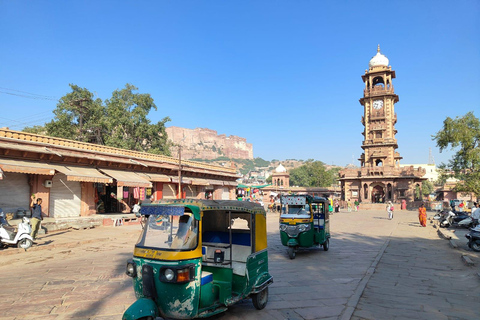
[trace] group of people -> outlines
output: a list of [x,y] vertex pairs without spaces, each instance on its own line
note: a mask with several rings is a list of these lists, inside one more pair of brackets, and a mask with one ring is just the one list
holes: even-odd
[[[420,224],[422,227],[426,227],[427,218],[425,205],[422,203],[419,208],[418,211],[418,215]],[[393,201],[388,201],[386,206],[386,210],[388,214],[388,218],[389,220],[393,219],[394,206],[392,202]]]

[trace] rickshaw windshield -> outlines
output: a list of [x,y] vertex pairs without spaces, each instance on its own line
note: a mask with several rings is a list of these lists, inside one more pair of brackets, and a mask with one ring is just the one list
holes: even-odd
[[308,204],[304,205],[285,205],[283,206],[281,215],[282,217],[297,218],[310,218],[310,209]]
[[146,247],[150,247],[162,250],[191,250],[196,248],[198,244],[198,221],[194,219],[193,213],[186,212],[182,215],[150,215],[147,219],[144,229],[137,243],[137,246]]

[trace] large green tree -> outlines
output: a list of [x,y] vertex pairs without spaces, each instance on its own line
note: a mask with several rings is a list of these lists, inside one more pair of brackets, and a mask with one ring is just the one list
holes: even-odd
[[313,187],[326,187],[330,186],[335,183],[338,175],[338,170],[330,169],[332,170],[327,170],[324,164],[320,161],[308,161],[307,163],[301,166],[290,171],[290,186]]
[[89,141],[90,134],[94,129],[103,128],[105,120],[105,109],[100,98],[95,99],[93,94],[88,89],[80,87],[74,84],[70,84],[72,91],[68,93],[60,99],[55,110],[53,112],[55,116],[53,120],[45,125],[46,135],[80,141]]
[[131,150],[142,151],[159,154],[169,154],[168,137],[165,130],[165,123],[171,120],[168,116],[155,124],[151,124],[147,116],[152,109],[158,110],[150,94],[140,94],[133,91],[139,90],[133,85],[127,84],[124,89],[113,91],[112,98],[105,101],[106,108],[107,120],[105,124],[108,134],[105,138],[105,144]]
[[479,119],[475,117],[472,111],[461,117],[457,117],[454,119],[447,117],[443,123],[443,128],[432,137],[436,142],[441,152],[449,148],[456,152],[448,164],[443,164],[440,166],[445,174],[456,178],[460,180],[454,189],[459,192],[472,192],[478,197],[480,197],[480,123]]
[[165,123],[171,120],[168,116],[156,123],[151,123],[147,116],[152,110],[157,110],[152,97],[148,94],[137,93],[138,88],[127,83],[123,89],[114,91],[111,98],[103,101],[99,98],[95,98],[93,93],[86,89],[73,84],[69,84],[72,90],[60,99],[56,108],[53,112],[55,116],[53,120],[46,124],[44,128],[40,127],[24,128],[25,132],[42,133],[51,136],[80,141],[89,142],[93,141],[114,147],[151,153],[169,155],[169,148],[168,139],[165,129]]

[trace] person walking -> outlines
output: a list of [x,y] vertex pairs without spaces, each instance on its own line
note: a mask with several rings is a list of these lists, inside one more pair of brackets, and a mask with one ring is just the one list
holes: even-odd
[[350,212],[352,211],[352,205],[350,200],[347,200],[347,211]]
[[425,205],[422,203],[418,210],[419,214],[419,221],[422,227],[426,227],[427,217]]
[[359,209],[359,202],[360,201],[356,200],[354,202],[354,209],[356,213]]
[[339,207],[340,205],[338,200],[335,200],[335,205],[334,203],[335,208],[335,212],[338,213],[339,211]]
[[30,207],[32,208],[32,220],[31,218],[32,225],[32,229],[31,236],[34,241],[36,240],[36,237],[41,224],[42,219],[43,220],[42,214],[42,210],[41,203],[42,205],[42,200],[41,198],[37,198],[35,204],[35,195],[32,194],[31,199]]
[[394,207],[392,202],[390,201],[388,201],[386,208],[386,209],[388,213],[388,218],[389,220],[393,219],[393,215]]

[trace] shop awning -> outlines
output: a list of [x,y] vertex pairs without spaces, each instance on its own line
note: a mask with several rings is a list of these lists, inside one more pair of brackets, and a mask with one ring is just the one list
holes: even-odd
[[153,173],[145,173],[141,172],[143,173],[136,173],[139,175],[149,181],[154,182],[170,182],[171,180],[172,179],[168,176],[163,174]]
[[272,185],[273,184],[257,185],[253,185],[249,186],[244,184],[238,184],[239,189],[240,188],[244,188],[259,189],[267,187]]
[[210,186],[211,185],[216,185],[223,186],[223,181],[219,180],[208,180]]
[[86,167],[68,166],[52,165],[53,168],[59,172],[65,174],[67,177],[67,181],[95,182],[96,183],[111,183],[114,181],[108,176],[106,176],[94,168]]
[[50,175],[54,175],[55,171],[49,164],[43,163],[33,162],[21,160],[0,159],[0,168],[5,172],[23,173],[28,174]]
[[[182,177],[181,183],[184,184],[192,184],[192,179],[190,178],[186,178]],[[178,183],[178,177],[171,177],[171,182],[174,183]]]
[[235,181],[223,181],[223,185],[226,186],[236,186],[239,184]]
[[209,184],[208,180],[199,178],[194,178],[190,179],[192,180],[192,185],[203,186],[208,186]]
[[100,171],[115,179],[118,186],[139,187],[152,187],[151,182],[147,180],[140,175],[130,171],[124,171],[109,169],[100,169]]

